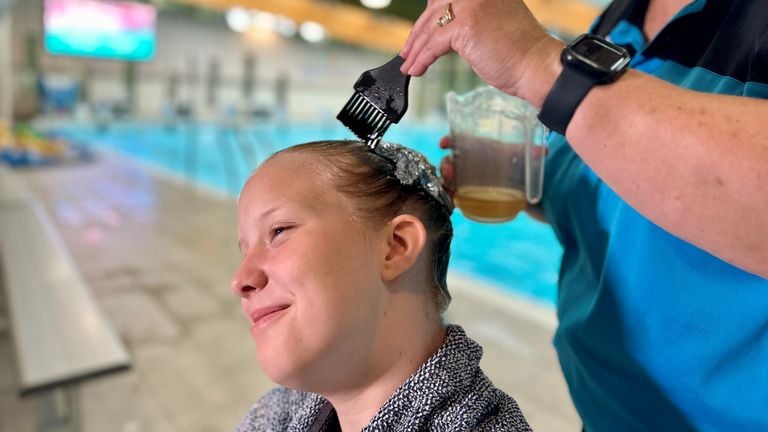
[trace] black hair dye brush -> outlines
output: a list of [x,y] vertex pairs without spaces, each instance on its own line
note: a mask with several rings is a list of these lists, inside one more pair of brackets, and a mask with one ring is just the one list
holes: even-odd
[[402,73],[399,69],[405,60],[398,55],[382,66],[364,72],[354,85],[355,92],[336,117],[359,138],[372,148],[376,146],[386,131],[392,123],[398,123],[405,113],[408,105],[408,87],[411,77]]

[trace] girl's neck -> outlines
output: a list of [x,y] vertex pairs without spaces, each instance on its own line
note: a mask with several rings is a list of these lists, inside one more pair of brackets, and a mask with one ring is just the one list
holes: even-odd
[[343,432],[358,431],[364,428],[399,387],[430,357],[442,346],[445,336],[445,327],[438,321],[418,332],[411,328],[394,329],[391,333],[395,338],[387,341],[375,357],[382,360],[370,370],[374,371],[366,382],[358,388],[345,390],[330,394],[322,394],[335,408]]

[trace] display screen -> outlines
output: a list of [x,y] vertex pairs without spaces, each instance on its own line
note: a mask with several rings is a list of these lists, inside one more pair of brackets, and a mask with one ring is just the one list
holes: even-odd
[[592,61],[598,65],[612,69],[624,59],[624,55],[611,47],[604,44],[597,40],[592,39],[578,43],[573,46],[573,51],[580,55],[584,58]]
[[44,16],[45,42],[46,49],[53,54],[95,57],[136,61],[150,60],[155,52],[155,42],[156,10],[151,5],[122,1],[82,0],[45,0]]

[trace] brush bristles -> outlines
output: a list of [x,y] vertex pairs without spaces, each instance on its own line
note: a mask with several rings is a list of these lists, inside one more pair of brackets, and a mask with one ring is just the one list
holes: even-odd
[[350,99],[336,117],[360,139],[366,142],[381,139],[384,133],[392,123],[385,113],[361,94],[356,92]]

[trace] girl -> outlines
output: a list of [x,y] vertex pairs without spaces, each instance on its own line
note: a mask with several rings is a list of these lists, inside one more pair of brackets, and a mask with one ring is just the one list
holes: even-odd
[[292,431],[519,431],[530,430],[516,402],[493,385],[478,366],[483,350],[456,325],[444,325],[441,315],[451,299],[445,283],[453,228],[450,221],[452,202],[440,186],[433,167],[418,153],[395,144],[379,143],[373,150],[358,141],[323,141],[291,147],[272,156],[252,174],[241,192],[238,204],[239,247],[244,257],[231,282],[250,324],[259,362],[266,374],[280,386],[259,400],[237,428],[237,432]]

